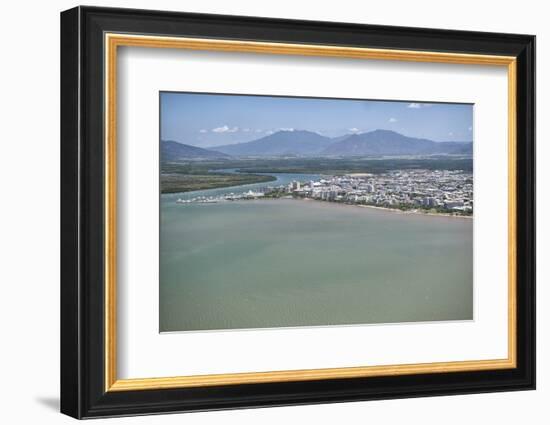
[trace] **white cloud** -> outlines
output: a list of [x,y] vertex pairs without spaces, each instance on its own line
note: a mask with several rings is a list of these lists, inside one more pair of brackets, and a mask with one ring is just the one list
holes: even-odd
[[348,131],[353,132],[355,133],[361,131],[357,128],[353,127],[354,128],[349,128]]
[[212,129],[212,132],[219,133],[233,133],[238,131],[240,129],[237,127],[233,127],[231,128],[226,125]]
[[256,133],[260,133],[264,131],[261,129],[256,129],[255,131]]
[[207,133],[208,130],[204,129],[202,129],[198,132],[203,133]]
[[270,135],[274,133],[272,130],[267,130],[266,133],[268,135]]
[[242,130],[243,132],[247,132],[252,131],[248,128],[243,128]]
[[414,109],[418,109],[422,107],[422,104],[418,103],[409,103],[407,107],[410,108]]
[[394,123],[398,121],[396,118],[392,117],[387,121],[390,123]]
[[449,136],[453,136],[453,132],[449,132],[448,134]]
[[294,128],[279,128],[279,131],[286,131],[293,132],[294,130]]
[[229,129],[230,128],[226,125],[223,125],[225,126],[214,128],[213,127],[212,132],[219,133],[227,132]]

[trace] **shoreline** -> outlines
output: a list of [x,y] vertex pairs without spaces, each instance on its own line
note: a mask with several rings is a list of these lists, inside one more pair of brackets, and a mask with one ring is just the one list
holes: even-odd
[[[277,180],[277,176],[267,175],[260,175],[251,173],[246,176],[252,176],[257,178],[246,182],[242,182],[239,184],[233,181],[226,184],[223,182],[217,182],[218,185],[211,187],[207,185],[203,185],[198,187],[191,187],[183,185],[179,187],[173,187],[169,189],[160,189],[160,195],[165,195],[186,194],[194,192],[199,192],[208,190],[227,189],[245,187],[250,185],[273,182]],[[231,175],[230,173],[221,173],[219,174],[209,174],[208,177]],[[188,176],[200,176],[198,175],[185,175]],[[169,174],[165,174],[166,177]],[[241,173],[236,175],[242,175]]]
[[[441,217],[446,217],[468,219],[473,219],[473,215],[469,216],[463,215],[456,215],[448,213],[438,213],[424,212],[420,210],[402,210],[395,208],[383,207],[371,205],[357,204],[353,204],[334,202],[329,202],[327,203],[338,205],[342,205],[356,207],[368,208],[372,209],[404,214],[419,215]],[[305,201],[318,202],[323,203],[328,201],[319,201],[314,199],[306,198],[293,198],[291,199]]]
[[[382,211],[386,211],[394,213],[399,213],[407,215],[442,217],[446,217],[464,219],[473,219],[473,215],[469,216],[463,215],[456,215],[448,213],[438,213],[424,212],[421,210],[402,210],[395,208],[383,207],[371,205],[345,203],[341,202],[332,202],[319,200],[308,198],[301,198],[287,197],[273,198],[268,197],[264,198],[254,198],[246,199],[246,198],[228,201],[213,202],[213,203],[236,202],[243,202],[266,201],[270,202],[282,200],[304,202],[311,202],[321,204],[328,204],[334,206],[356,207],[367,208]],[[204,203],[208,204],[210,203],[206,202]]]
[[[307,201],[337,205],[343,205],[368,208],[384,211],[389,211],[395,213],[410,214],[419,216],[433,216],[469,219],[473,219],[473,215],[460,215],[451,213],[439,212],[430,212],[420,209],[408,209],[404,210],[397,208],[385,207],[381,206],[351,203],[341,202],[334,202],[306,197],[295,197],[291,196],[291,198],[285,197],[246,198],[238,199],[238,201],[268,200],[290,199],[300,201]],[[193,192],[198,192],[221,189],[244,188],[260,183],[265,183],[277,181],[278,177],[271,174],[259,174],[249,173],[258,177],[265,176],[271,177],[270,180],[227,186],[223,185],[212,188],[199,189],[195,189],[187,191],[165,192],[161,191],[160,196],[166,195],[189,194]],[[369,173],[355,173],[352,175],[366,175]],[[228,172],[223,174],[234,174]],[[243,172],[237,172],[236,174],[240,174]],[[237,201],[236,199],[231,201]]]

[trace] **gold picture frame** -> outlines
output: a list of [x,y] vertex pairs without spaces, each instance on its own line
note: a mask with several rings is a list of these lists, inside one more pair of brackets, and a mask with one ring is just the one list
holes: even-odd
[[[106,83],[105,87],[106,111],[105,148],[106,156],[105,201],[106,208],[105,219],[105,295],[105,391],[127,391],[277,382],[403,375],[425,373],[459,372],[516,368],[516,198],[516,130],[516,57],[503,56],[419,51],[325,46],[191,38],[168,37],[106,33],[105,38],[105,65]],[[502,359],[354,367],[258,372],[187,376],[117,379],[116,368],[116,208],[116,138],[117,52],[119,47],[138,47],[180,49],[250,53],[354,58],[360,60],[382,60],[499,66],[507,68],[508,78],[508,237],[508,358]]]

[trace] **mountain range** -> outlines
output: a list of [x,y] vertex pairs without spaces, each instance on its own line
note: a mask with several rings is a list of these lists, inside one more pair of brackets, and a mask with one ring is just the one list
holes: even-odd
[[333,142],[331,138],[323,136],[313,132],[303,130],[287,131],[282,130],[256,140],[248,142],[214,147],[213,149],[234,156],[272,156],[293,155],[310,156],[319,154]]
[[431,140],[418,138],[409,137],[393,131],[387,130],[376,130],[370,132],[351,135],[332,144],[322,151],[322,154],[328,156],[350,156],[373,155],[418,155],[441,154],[472,154],[472,143],[464,142],[436,142]]
[[169,140],[161,142],[161,159],[165,162],[169,161],[188,160],[193,160],[210,159],[214,160],[221,159],[227,159],[231,157],[224,153],[218,152],[214,150],[201,148]]
[[330,138],[310,131],[301,130],[297,131],[280,131],[253,141],[235,144],[218,146],[207,149],[200,148],[171,141],[162,141],[162,160],[174,161],[188,159],[226,159],[232,157],[300,156],[322,156],[333,157],[413,155],[454,154],[472,154],[472,142],[436,142],[428,139],[409,137],[390,130],[376,130],[364,133],[344,135],[334,138]]

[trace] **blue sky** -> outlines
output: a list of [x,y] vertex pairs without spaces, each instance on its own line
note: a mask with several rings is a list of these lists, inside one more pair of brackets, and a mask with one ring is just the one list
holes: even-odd
[[472,141],[473,106],[468,104],[424,103],[420,101],[394,101],[306,98],[161,92],[160,97],[161,140],[172,140],[196,146],[205,147],[251,141],[265,136],[282,129],[308,130],[331,137],[382,129],[393,130],[408,136],[425,138],[437,141]]

